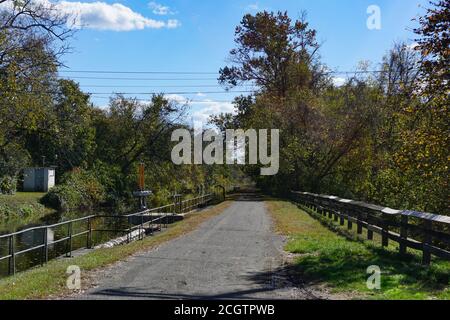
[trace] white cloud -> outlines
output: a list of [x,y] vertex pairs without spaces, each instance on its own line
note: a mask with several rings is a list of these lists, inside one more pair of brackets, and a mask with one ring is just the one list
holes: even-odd
[[221,113],[234,113],[235,112],[233,103],[229,102],[217,101],[210,99],[204,99],[200,101],[193,101],[181,95],[174,94],[170,94],[165,96],[167,99],[171,100],[180,104],[186,104],[192,108],[191,114],[193,118],[194,122],[201,123],[206,126],[210,116],[213,115],[217,115]]
[[81,2],[74,2],[62,1],[57,4],[65,12],[75,17],[75,26],[101,30],[125,31],[136,30],[141,30],[147,28],[157,29],[164,28],[175,28],[179,26],[178,20],[161,21],[148,18],[119,3],[110,4],[103,2],[95,2],[91,3]]
[[192,104],[198,105],[197,109],[192,113],[194,120],[202,123],[206,125],[211,115],[217,115],[221,113],[234,113],[234,105],[230,102],[220,102],[208,99],[201,102],[196,102]]
[[334,85],[337,86],[343,86],[346,82],[347,80],[345,78],[339,77],[334,77],[333,80]]
[[247,7],[248,10],[254,11],[258,11],[259,10],[259,6],[256,2],[255,4],[249,4]]
[[[172,29],[180,26],[179,21],[173,19],[166,21],[152,19],[148,18],[126,6],[119,3],[115,3],[111,4],[99,1],[93,2],[83,2],[77,1],[75,2],[67,1],[33,0],[36,4],[51,6],[53,4],[64,13],[70,16],[69,23],[71,27],[78,28],[87,28],[99,30],[126,31],[147,29],[148,28],[155,29],[167,28]],[[2,7],[7,9],[7,6]]]
[[181,104],[188,104],[191,102],[189,102],[190,100],[183,96],[178,94],[166,94],[165,97],[167,99],[175,102]]
[[162,5],[158,3],[151,1],[148,5],[151,10],[152,8],[152,12],[157,15],[172,15],[176,13],[172,11],[171,11],[170,7]]
[[408,45],[407,46],[408,49],[414,51],[417,46],[418,48],[419,44],[420,43],[414,42]]
[[176,28],[181,26],[181,24],[178,20],[174,19],[169,19],[167,22],[167,28],[172,29]]

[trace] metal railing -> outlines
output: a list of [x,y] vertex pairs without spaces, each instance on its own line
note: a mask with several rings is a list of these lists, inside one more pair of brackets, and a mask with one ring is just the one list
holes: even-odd
[[422,263],[428,265],[431,263],[431,254],[450,261],[450,217],[428,213],[405,210],[398,210],[343,198],[332,196],[315,194],[306,192],[291,191],[293,200],[313,210],[322,215],[331,219],[343,226],[344,226],[347,219],[347,227],[350,231],[355,223],[356,225],[358,234],[362,234],[364,227],[367,231],[367,238],[372,241],[374,232],[381,235],[381,243],[383,247],[387,247],[390,240],[399,243],[399,251],[402,255],[406,254],[408,248],[410,248],[422,251]]
[[[8,259],[8,275],[14,275],[16,272],[16,258],[20,255],[33,251],[40,250],[41,266],[49,261],[49,246],[65,242],[65,252],[61,254],[67,257],[71,257],[73,250],[73,240],[79,237],[86,236],[86,241],[85,248],[92,249],[92,237],[94,232],[99,232],[122,233],[127,235],[127,242],[131,242],[133,231],[138,230],[139,240],[144,239],[146,226],[148,226],[152,235],[155,228],[159,231],[168,224],[170,218],[178,214],[186,213],[190,212],[199,207],[207,205],[213,198],[213,194],[207,194],[194,198],[180,201],[161,207],[148,209],[135,213],[123,215],[91,215],[50,225],[46,225],[34,227],[8,234],[0,235],[0,240],[7,239],[8,245],[8,254],[0,257],[0,261]],[[42,231],[42,240],[40,244],[19,251],[15,249],[16,238],[29,232]],[[93,222],[97,219],[106,219],[121,220],[125,221],[126,228],[100,229],[93,228]],[[59,227],[66,227],[66,233],[64,237],[56,240],[50,240],[48,236],[49,231]],[[83,231],[74,233],[73,225],[77,223],[85,223],[85,227]],[[138,221],[136,224],[136,217]]]

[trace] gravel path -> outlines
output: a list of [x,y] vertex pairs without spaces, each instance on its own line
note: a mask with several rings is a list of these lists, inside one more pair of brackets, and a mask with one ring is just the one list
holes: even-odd
[[262,201],[246,201],[236,201],[221,214],[205,222],[197,229],[189,234],[168,242],[153,250],[136,255],[125,261],[107,269],[98,280],[98,287],[87,291],[77,298],[86,299],[250,299],[304,299],[311,298],[307,292],[289,284],[283,271],[282,237],[273,234],[271,227],[271,220]]

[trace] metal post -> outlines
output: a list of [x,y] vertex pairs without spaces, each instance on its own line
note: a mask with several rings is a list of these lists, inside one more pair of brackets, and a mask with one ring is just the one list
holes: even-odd
[[86,247],[89,249],[93,248],[92,247],[92,223],[91,218],[88,218],[88,229],[87,242]]
[[66,257],[71,257],[72,255],[72,223],[71,221],[68,225],[68,249],[66,255]]
[[48,261],[48,228],[46,228],[44,229],[43,240],[43,246],[44,244],[42,255],[43,255],[42,264],[47,263]]
[[168,221],[167,219],[167,215],[169,207],[166,207],[164,210],[164,228],[167,228]]
[[139,239],[142,240],[144,239],[143,231],[144,229],[144,216],[142,212],[141,214],[141,223],[139,231]]
[[15,235],[11,235],[9,238],[9,253],[10,257],[9,259],[8,274],[11,275],[15,275],[16,272],[15,255],[14,236]]

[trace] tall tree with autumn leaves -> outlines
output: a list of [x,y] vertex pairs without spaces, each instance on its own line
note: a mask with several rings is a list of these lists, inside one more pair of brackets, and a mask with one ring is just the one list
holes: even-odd
[[[334,194],[396,207],[448,214],[448,130],[449,60],[449,1],[431,2],[426,15],[419,19],[419,27],[415,30],[418,45],[414,48],[404,43],[396,43],[379,64],[380,73],[363,75],[357,74],[341,86],[334,85],[325,65],[321,64],[315,30],[310,29],[304,15],[297,21],[292,21],[285,12],[272,13],[264,12],[245,16],[235,32],[235,48],[230,51],[230,65],[221,69],[219,81],[227,87],[248,82],[257,88],[252,97],[241,97],[235,100],[236,112],[212,117],[211,121],[222,130],[229,128],[280,128],[280,172],[275,177],[260,177],[253,166],[247,166],[247,172],[267,191],[286,195],[292,189]],[[364,72],[368,66],[362,65],[360,70]]]
[[419,77],[417,81],[414,94],[420,99],[421,103],[409,105],[405,109],[410,115],[402,136],[403,144],[400,151],[396,155],[396,160],[400,168],[407,174],[418,179],[421,186],[420,193],[416,195],[423,203],[423,210],[444,210],[448,213],[448,182],[450,154],[449,156],[450,128],[449,123],[450,115],[449,111],[450,97],[450,0],[440,0],[431,2],[432,7],[427,10],[426,14],[418,19],[419,27],[414,30],[417,36],[417,44],[415,48],[421,55],[421,61]]

